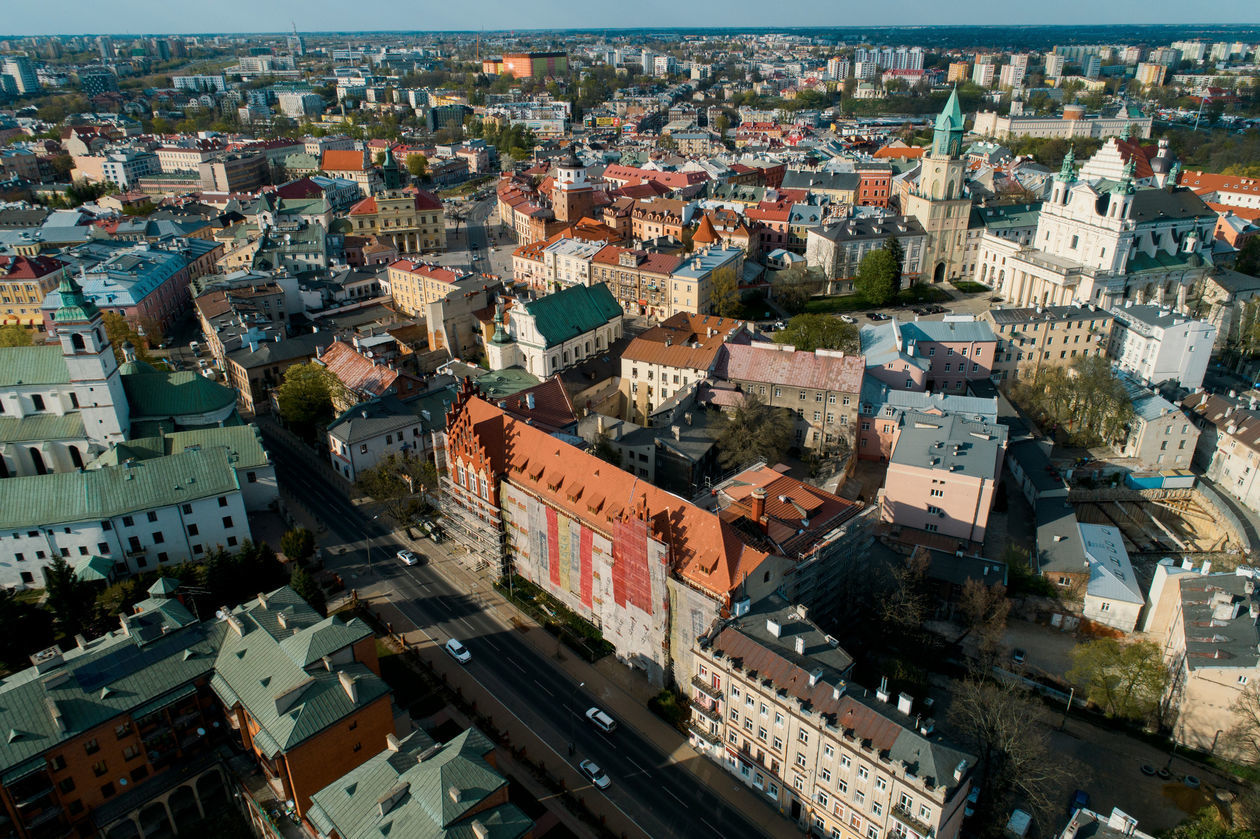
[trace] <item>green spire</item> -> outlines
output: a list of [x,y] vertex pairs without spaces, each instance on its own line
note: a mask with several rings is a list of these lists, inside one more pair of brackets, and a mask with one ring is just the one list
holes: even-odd
[[1074,146],[1070,146],[1068,151],[1063,160],[1060,171],[1058,175],[1058,180],[1065,183],[1070,183],[1076,181],[1075,163]]
[[68,269],[63,269],[61,282],[58,289],[61,304],[54,315],[54,322],[60,323],[84,321],[89,321],[99,316],[99,310],[95,303],[88,299],[84,293],[82,288]]
[[505,329],[505,313],[503,301],[501,297],[496,304],[494,318],[495,330],[491,340],[497,344],[503,344],[512,341]]
[[932,156],[937,157],[957,157],[961,155],[964,129],[964,120],[955,86],[943,110],[936,118],[932,146]]

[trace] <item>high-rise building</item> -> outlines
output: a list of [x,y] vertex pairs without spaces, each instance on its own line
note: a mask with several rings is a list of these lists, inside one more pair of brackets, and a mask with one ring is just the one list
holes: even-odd
[[949,66],[946,81],[948,83],[964,83],[970,78],[971,68],[967,62],[951,62]]
[[0,73],[12,77],[19,95],[32,95],[39,92],[40,86],[34,65],[29,57],[23,55],[6,58],[0,66]]
[[117,76],[108,69],[101,68],[79,70],[78,77],[80,86],[85,96],[89,98],[111,92],[119,91]]
[[114,58],[114,45],[112,39],[104,35],[96,37],[96,42],[103,60],[110,61]]
[[1101,73],[1101,66],[1102,62],[1099,54],[1092,54],[1085,57],[1082,63],[1082,75],[1090,79],[1097,79]]
[[973,69],[972,78],[973,83],[981,87],[988,88],[993,86],[995,74],[995,65],[988,63],[977,63]]
[[1178,51],[1185,60],[1200,62],[1206,58],[1207,52],[1207,45],[1201,41],[1175,41],[1170,46],[1172,50]]
[[1062,77],[1066,61],[1063,56],[1052,53],[1046,55],[1044,69],[1045,77],[1056,79]]

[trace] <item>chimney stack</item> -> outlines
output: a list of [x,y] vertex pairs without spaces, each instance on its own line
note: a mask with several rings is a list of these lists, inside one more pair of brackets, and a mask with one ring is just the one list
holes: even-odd
[[755,522],[760,522],[764,515],[766,491],[763,487],[757,487],[752,490],[751,497],[751,516]]

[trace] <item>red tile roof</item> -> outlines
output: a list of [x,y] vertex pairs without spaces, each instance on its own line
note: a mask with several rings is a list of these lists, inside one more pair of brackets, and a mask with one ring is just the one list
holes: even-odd
[[443,282],[453,284],[462,278],[460,274],[450,269],[422,262],[404,259],[400,259],[390,263],[389,268],[408,272],[412,274],[429,277]]
[[589,526],[613,537],[618,521],[637,518],[646,521],[652,536],[669,546],[673,574],[726,604],[732,592],[767,559],[767,554],[743,544],[733,527],[718,517],[513,417],[466,390],[448,414],[448,429],[454,430],[463,413],[488,464],[497,472],[558,509],[566,511]]
[[1213,192],[1223,191],[1243,194],[1260,195],[1260,179],[1235,175],[1226,175],[1193,171],[1183,171],[1179,179],[1179,185],[1189,187],[1197,194],[1201,195]]
[[627,346],[622,355],[623,360],[640,361],[685,369],[708,370],[713,366],[724,343],[729,339],[747,335],[744,321],[707,315],[679,313],[634,338]]
[[787,345],[759,342],[745,345],[733,344],[726,347],[718,366],[718,372],[722,379],[740,381],[764,381],[791,387],[859,393],[865,366],[862,354],[846,354],[831,350],[821,350],[816,352],[790,351]]
[[54,258],[47,256],[28,257],[24,256],[0,256],[0,279],[39,279],[64,268],[65,264]]
[[366,171],[365,154],[360,150],[330,150],[324,150],[320,168],[325,171]]
[[[559,378],[557,377],[545,381],[503,399],[496,400],[496,404],[514,417],[550,433],[575,426],[577,419],[572,403]],[[529,398],[532,394],[534,401],[533,407],[529,407]]]
[[389,393],[403,400],[416,396],[423,390],[423,383],[415,377],[390,368],[364,356],[347,343],[335,341],[324,350],[319,360],[344,386],[355,393],[379,396]]

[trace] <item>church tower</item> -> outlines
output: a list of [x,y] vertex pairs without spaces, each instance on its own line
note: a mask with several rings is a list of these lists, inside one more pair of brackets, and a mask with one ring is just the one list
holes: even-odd
[[93,441],[106,445],[123,441],[130,430],[129,408],[113,348],[106,334],[101,313],[95,304],[85,296],[81,287],[69,271],[65,271],[59,288],[60,304],[53,317],[72,387],[71,398],[81,413],[86,436]]
[[590,214],[593,208],[594,196],[593,185],[586,179],[586,167],[578,160],[571,146],[568,153],[558,161],[552,196],[553,211],[557,220],[569,224],[573,224]]
[[971,202],[964,189],[965,162],[962,158],[964,120],[955,89],[935,122],[932,146],[922,159],[918,183],[907,195],[904,211],[906,215],[914,216],[924,228],[927,235],[925,246],[924,273],[934,283],[962,275],[966,233]]

